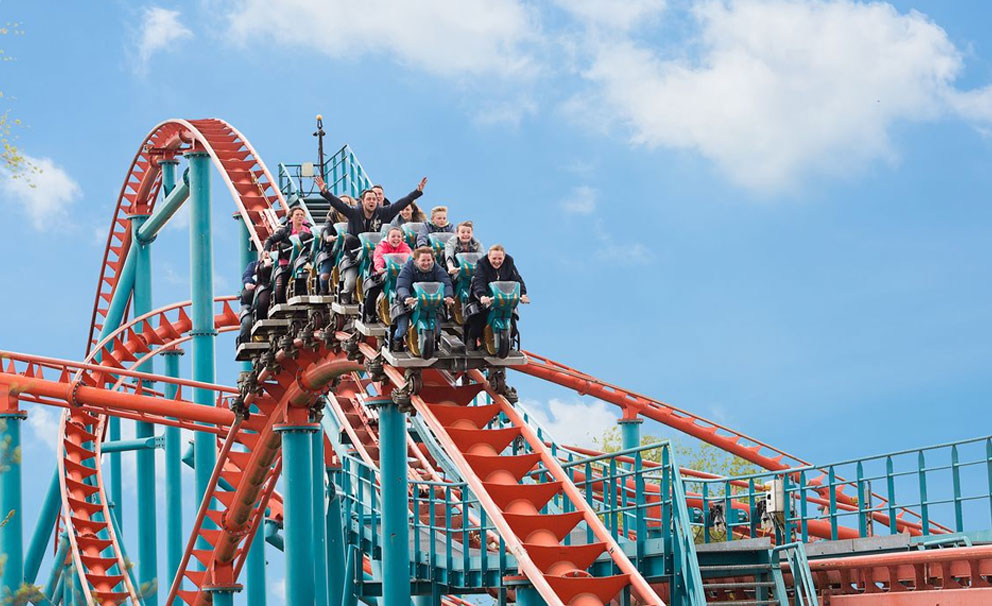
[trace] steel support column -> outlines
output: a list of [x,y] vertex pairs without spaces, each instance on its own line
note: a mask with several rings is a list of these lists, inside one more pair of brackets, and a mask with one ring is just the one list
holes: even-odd
[[[190,166],[190,219],[192,327],[192,358],[194,380],[210,383],[215,383],[215,332],[213,318],[213,268],[210,191],[210,157],[204,152],[192,152],[187,154]],[[195,502],[202,502],[216,462],[216,435],[204,432],[196,432],[194,438],[195,480]],[[214,406],[214,394],[209,390],[197,388],[193,390],[193,402]],[[198,548],[203,549],[209,548],[207,544],[201,537]],[[213,523],[208,520],[204,522],[206,528],[213,528]]]
[[330,606],[336,606],[341,605],[344,593],[346,560],[343,529],[342,524],[341,500],[338,495],[333,476],[336,468],[328,468],[328,499],[327,503],[325,525],[327,532],[327,551],[325,559],[327,570],[326,574],[328,585],[328,602]]
[[[181,429],[177,427],[166,427],[164,431],[165,437],[165,492],[167,567],[167,579],[172,580],[178,571],[184,551],[184,538],[182,526],[182,480],[181,476],[182,456]],[[179,378],[179,361],[184,352],[180,348],[163,352],[165,370],[164,375],[174,378]],[[166,399],[174,398],[177,391],[177,385],[167,382],[164,387],[164,395]]]
[[175,158],[167,158],[158,161],[162,171],[162,188],[164,196],[167,197],[171,194],[176,185],[177,181],[176,172],[179,161]]
[[[155,459],[155,450],[141,450],[136,453],[136,476],[138,540],[137,574],[139,585],[144,588],[144,606],[158,606],[157,535],[157,517]],[[136,236],[132,241],[132,246],[135,250],[135,269],[133,293],[133,316],[137,317],[152,311],[151,257],[150,242],[142,243]],[[137,439],[154,438],[154,424],[136,420],[135,425],[135,435]],[[131,215],[131,234],[136,235],[149,215]],[[135,368],[140,372],[154,373],[153,361],[149,360]]]
[[246,592],[247,606],[265,606],[267,597],[265,551],[264,524],[259,524],[247,557],[247,588]]
[[[125,312],[133,291],[137,261],[137,247],[132,237],[132,243],[128,251],[115,288],[113,296],[109,305],[99,339],[103,339],[120,327],[123,321]],[[121,457],[120,453],[111,453],[109,458],[110,482],[109,480],[110,499],[114,506],[113,515],[117,518],[118,524],[122,522],[123,482]],[[108,423],[108,432],[107,439],[111,441],[117,441],[121,440],[120,417],[110,416]]]
[[23,560],[23,524],[24,512],[22,501],[21,423],[26,418],[25,414],[17,409],[15,403],[13,410],[8,409],[0,415],[0,520],[6,523],[0,526],[0,551],[5,557],[0,583],[0,600],[18,590],[22,583],[24,575]]
[[57,470],[53,475],[40,509],[34,532],[24,559],[24,576],[25,582],[32,584],[36,581],[38,573],[48,545],[49,539],[54,533],[61,501],[59,478]]
[[286,573],[286,604],[309,606],[315,604],[312,526],[312,433],[318,430],[318,425],[311,423],[295,423],[291,422],[276,428],[282,435],[284,493],[284,530]]
[[45,596],[49,598],[52,602],[56,601],[55,595],[60,581],[64,581],[62,574],[65,561],[68,554],[69,544],[68,536],[63,532],[57,539],[57,547],[55,555],[53,559],[51,571],[48,579],[43,589]]
[[315,585],[315,606],[328,606],[327,544],[327,537],[325,497],[325,484],[326,472],[324,458],[324,436],[318,425],[318,430],[313,434],[311,447],[312,463],[312,522],[313,560]]
[[383,606],[409,606],[411,602],[409,541],[406,416],[390,398],[368,402],[372,404],[379,404],[381,492],[383,517],[381,542],[383,554],[382,584]]
[[536,589],[529,585],[524,586],[520,586],[516,588],[516,606],[545,606],[545,603]]
[[[246,597],[248,606],[265,606],[267,598],[265,559],[265,544],[263,528],[264,524],[260,524],[250,548],[247,558],[247,582]],[[248,229],[240,213],[235,213],[234,218],[239,224],[239,264],[236,274],[240,283],[240,277],[247,266],[253,259],[252,243]],[[245,360],[241,365],[241,371],[250,371],[252,367],[251,362]]]
[[640,427],[644,420],[638,417],[630,418],[625,417],[618,420],[621,431],[621,450],[628,450],[640,447]]

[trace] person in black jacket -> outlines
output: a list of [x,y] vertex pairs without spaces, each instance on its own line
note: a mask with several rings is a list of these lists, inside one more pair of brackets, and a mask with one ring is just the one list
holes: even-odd
[[[526,289],[526,285],[516,268],[513,258],[505,253],[503,245],[495,244],[489,248],[487,256],[480,259],[476,266],[470,287],[470,301],[467,307],[466,322],[464,329],[466,347],[470,350],[478,348],[478,339],[482,336],[486,321],[486,309],[491,303],[489,283],[499,281],[515,281],[519,283],[521,288],[521,303],[530,303]],[[516,332],[514,319],[514,333]]]
[[[421,247],[414,250],[412,257],[404,266],[397,277],[396,288],[397,299],[404,302],[405,308],[409,309],[416,303],[416,299],[413,295],[413,284],[420,282],[441,282],[444,286],[444,300],[447,305],[454,304],[454,292],[451,279],[441,266],[436,263],[433,251],[430,247]],[[409,327],[410,319],[409,310],[396,317],[395,321],[397,325],[393,341],[393,350],[398,352],[402,347],[403,339]]]
[[[344,244],[344,250],[352,260],[358,247],[357,235],[366,232],[379,232],[383,224],[388,223],[404,208],[422,195],[427,181],[426,176],[422,179],[415,190],[395,203],[381,207],[375,191],[367,190],[361,194],[359,207],[349,206],[328,190],[327,185],[320,176],[315,176],[315,183],[320,189],[321,194],[333,208],[346,217],[348,224],[348,232]],[[348,303],[355,287],[359,267],[354,264],[342,272],[343,287],[342,292],[342,301]]]

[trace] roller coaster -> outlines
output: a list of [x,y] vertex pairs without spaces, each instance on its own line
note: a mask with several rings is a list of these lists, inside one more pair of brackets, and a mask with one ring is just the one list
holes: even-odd
[[[170,120],[157,124],[143,140],[128,170],[112,216],[82,361],[0,351],[0,546],[3,556],[0,603],[78,606],[266,605],[273,576],[266,554],[283,553],[286,603],[295,606],[519,604],[525,606],[834,604],[838,605],[992,604],[992,436],[839,462],[811,462],[681,408],[612,384],[529,351],[469,354],[458,347],[458,326],[444,327],[437,356],[391,355],[382,338],[331,299],[298,293],[253,322],[253,338],[234,351],[217,351],[217,335],[242,329],[236,296],[214,296],[211,176],[218,173],[239,221],[241,268],[254,258],[296,204],[316,218],[318,200],[303,193],[297,177],[317,171],[334,193],[354,196],[372,184],[349,145],[315,164],[280,164],[274,177],[243,134],[220,119]],[[522,373],[617,406],[623,448],[607,454],[560,443],[514,397],[507,371]],[[191,299],[153,310],[151,250],[157,234],[185,203],[190,213]],[[21,426],[37,406],[60,408],[55,472],[37,511],[24,511]],[[680,467],[672,443],[641,444],[640,425],[647,418],[749,462],[759,471],[739,478]],[[134,521],[124,524],[122,455],[136,456]],[[217,378],[216,356],[241,359],[241,375],[224,383]],[[135,439],[121,439],[121,424],[134,421]],[[196,500],[195,516],[183,516],[183,497]],[[183,468],[192,468],[193,486],[183,486]],[[179,364],[188,347],[188,379]],[[26,519],[35,527],[25,541]]]

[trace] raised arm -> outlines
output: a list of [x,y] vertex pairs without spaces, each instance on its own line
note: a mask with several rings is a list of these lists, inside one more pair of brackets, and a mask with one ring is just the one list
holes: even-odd
[[405,208],[422,195],[428,178],[424,177],[420,182],[415,190],[395,203],[379,208],[380,216],[384,222],[389,222]]
[[355,209],[351,207],[329,191],[325,182],[319,175],[314,177],[315,184],[319,187],[321,196],[336,210],[346,217],[350,217]]

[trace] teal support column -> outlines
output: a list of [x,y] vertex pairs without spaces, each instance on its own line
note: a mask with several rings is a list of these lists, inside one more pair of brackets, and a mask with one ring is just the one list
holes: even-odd
[[172,187],[161,202],[157,204],[149,219],[136,231],[138,241],[145,245],[155,239],[158,233],[183,205],[187,200],[189,195],[188,172],[179,184]]
[[[265,555],[264,524],[259,524],[248,554],[246,563],[247,569],[247,606],[266,606],[267,595]],[[235,274],[240,284],[240,278],[245,268],[254,256],[252,245],[248,230],[240,213],[235,213],[234,218],[239,224],[239,265]],[[251,371],[251,362],[246,361],[241,363],[241,371]]]
[[341,500],[338,495],[334,478],[334,474],[337,470],[333,468],[327,469],[328,477],[328,495],[325,525],[327,532],[327,552],[325,558],[327,570],[326,574],[328,585],[328,602],[330,606],[341,605],[344,593],[346,560],[343,528],[342,523]]
[[[16,408],[16,399],[13,407],[0,414],[0,520],[6,521],[0,528],[0,552],[6,557],[0,577],[0,600],[16,592],[23,582],[24,572],[23,563],[23,523],[24,513],[22,499],[21,423],[27,416]],[[5,393],[3,398],[13,398]]]
[[234,602],[233,600],[234,592],[229,590],[212,591],[212,602],[213,606],[233,606]]
[[[158,606],[158,584],[157,535],[157,520],[155,450],[144,449],[136,452],[136,472],[138,549],[137,576],[144,596],[144,606]],[[133,293],[133,316],[138,317],[152,311],[151,256],[151,244],[134,239],[132,246],[135,251],[135,269]],[[154,438],[154,424],[136,420],[135,427],[136,439]],[[132,234],[138,234],[149,215],[130,215]],[[154,363],[150,360],[138,366],[136,370],[154,374]]]
[[516,588],[516,606],[543,606],[546,604],[536,589],[529,585],[524,586],[520,586]]
[[171,194],[177,183],[176,171],[178,164],[178,160],[174,158],[167,158],[159,161],[162,171],[162,187],[164,196],[167,197]]
[[621,438],[622,442],[621,447],[624,451],[640,447],[640,425],[643,423],[643,419],[635,417],[636,418],[622,418],[618,420],[621,430]]
[[[178,572],[184,550],[184,538],[182,523],[182,480],[181,476],[182,456],[181,429],[177,427],[166,427],[164,431],[165,447],[165,491],[167,582],[160,584],[168,588]],[[175,349],[161,353],[164,360],[164,374],[169,377],[178,378],[180,373],[179,364],[180,358],[185,352],[181,349]],[[166,383],[164,387],[164,395],[167,400],[176,397],[177,388],[176,384]]]
[[247,606],[265,606],[267,598],[265,549],[264,524],[259,524],[247,557],[247,588],[246,592]]
[[381,493],[382,513],[382,537],[381,542],[383,554],[382,587],[382,606],[409,606],[411,598],[410,575],[407,460],[407,439],[406,416],[391,399],[369,401],[371,405],[379,404]]
[[[213,318],[213,267],[210,202],[210,157],[204,152],[187,153],[190,166],[190,219],[192,326],[192,378],[198,382],[215,383],[215,332]],[[206,492],[216,461],[215,435],[205,432],[196,432],[194,438],[195,480],[195,501],[201,503]],[[198,388],[193,390],[193,399],[195,403],[214,406],[214,393],[208,390]],[[208,548],[206,542],[201,539],[198,548]],[[213,523],[205,520],[206,527],[212,527]]]
[[315,597],[314,606],[328,606],[327,548],[327,538],[325,496],[325,482],[326,474],[324,458],[324,436],[318,425],[318,430],[313,434],[311,447],[312,463],[312,516],[313,530],[312,534]]
[[[119,327],[123,321],[125,312],[133,291],[138,247],[132,242],[120,272],[119,278],[111,301],[108,308],[99,340],[106,337]],[[121,454],[113,453],[109,457],[110,482],[109,480],[110,498],[115,506],[113,515],[117,518],[118,524],[122,523],[123,504],[122,473]],[[120,417],[110,416],[108,424],[108,440],[117,441],[121,439]]]
[[308,606],[314,604],[315,595],[314,586],[312,503],[312,433],[318,430],[318,425],[310,423],[288,424],[275,428],[282,433],[284,494],[284,527],[286,578],[285,604]]
[[51,572],[43,590],[44,594],[50,601],[55,602],[58,585],[62,578],[62,574],[64,563],[68,553],[69,545],[68,536],[63,533],[58,538],[57,548],[52,563]]
[[50,538],[54,533],[60,506],[60,490],[59,477],[57,471],[53,474],[40,509],[35,529],[28,547],[27,553],[24,559],[24,578],[27,583],[34,584],[38,574]]

